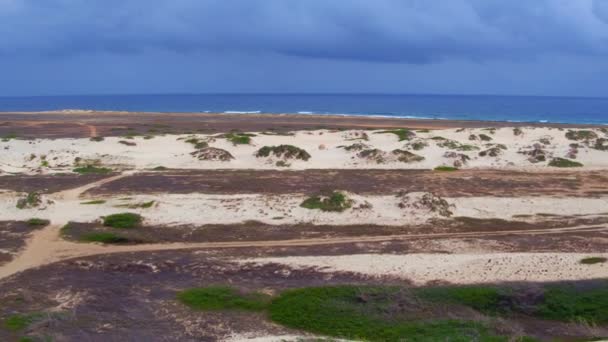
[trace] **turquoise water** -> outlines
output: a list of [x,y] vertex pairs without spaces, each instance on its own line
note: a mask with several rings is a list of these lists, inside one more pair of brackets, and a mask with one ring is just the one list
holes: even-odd
[[441,119],[529,122],[551,122],[597,124],[608,124],[608,98],[546,97],[504,96],[407,95],[335,94],[289,94],[209,94],[173,95],[110,95],[88,96],[12,97],[0,97],[0,111],[37,111],[67,109],[84,109],[138,111],[169,112],[284,113],[366,115],[397,117]]

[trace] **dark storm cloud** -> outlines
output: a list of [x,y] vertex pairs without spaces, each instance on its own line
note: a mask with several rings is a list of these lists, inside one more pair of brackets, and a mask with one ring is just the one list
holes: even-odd
[[528,59],[540,55],[608,55],[608,0],[450,0],[440,1],[418,0],[108,0],[101,1],[80,0],[0,0],[0,56],[25,55],[65,56],[96,53],[131,54],[158,48],[184,54],[202,52],[272,53],[291,56],[381,62],[428,63],[454,59],[479,61]]

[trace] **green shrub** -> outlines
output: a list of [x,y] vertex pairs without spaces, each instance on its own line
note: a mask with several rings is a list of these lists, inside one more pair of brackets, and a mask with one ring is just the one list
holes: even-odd
[[608,262],[608,258],[602,257],[588,257],[580,260],[580,263],[583,264],[592,264],[605,263],[607,260]]
[[168,170],[168,168],[163,166],[159,166],[155,167],[151,170],[156,171],[163,171]]
[[30,226],[47,226],[50,222],[49,220],[45,219],[36,218],[32,218],[28,220],[27,223]]
[[549,166],[554,167],[567,168],[578,167],[582,167],[583,165],[584,164],[578,162],[563,158],[554,158],[549,162]]
[[400,141],[409,140],[416,136],[416,134],[408,129],[400,128],[401,129],[387,130],[381,131],[374,133],[377,134],[393,134],[397,136],[399,140]]
[[73,172],[81,174],[103,174],[110,173],[112,170],[108,168],[103,167],[99,167],[91,165],[86,165],[88,166],[78,167],[73,169]]
[[142,217],[138,214],[132,213],[121,213],[109,215],[103,218],[103,225],[109,227],[127,229],[136,227],[140,225],[142,221]]
[[88,233],[83,235],[80,240],[84,242],[97,242],[107,244],[122,244],[130,242],[129,239],[113,233],[105,232],[94,232]]
[[351,207],[353,202],[344,194],[340,192],[333,192],[327,196],[314,196],[307,199],[302,202],[300,206],[304,208],[311,209],[319,209],[323,211],[334,212],[341,212]]
[[91,141],[96,142],[100,142],[104,140],[104,137],[96,136],[95,137],[91,137],[90,140]]
[[439,166],[434,168],[435,171],[446,172],[450,172],[459,170],[457,169],[459,168],[449,166]]
[[308,161],[311,157],[309,153],[303,149],[297,147],[292,145],[281,145],[277,146],[265,146],[261,148],[256,152],[255,157],[267,157],[271,155],[271,154],[278,158],[293,159],[298,159]]
[[444,140],[441,140],[441,142],[437,143],[437,146],[444,148],[446,148],[458,151],[470,151],[479,150],[479,147],[473,145],[465,144],[452,140],[446,140],[448,139]]
[[194,309],[201,310],[235,310],[258,311],[264,310],[268,307],[269,296],[259,293],[254,293],[244,294],[233,288],[221,286],[211,286],[209,287],[189,289],[178,293],[177,298],[184,304]]

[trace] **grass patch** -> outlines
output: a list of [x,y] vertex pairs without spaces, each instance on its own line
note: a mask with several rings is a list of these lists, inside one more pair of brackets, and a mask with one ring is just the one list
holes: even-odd
[[92,137],[91,136],[90,141],[96,142],[99,142],[104,141],[104,137],[98,136],[94,136],[96,137]]
[[50,221],[46,219],[34,218],[32,218],[28,220],[27,223],[29,226],[46,226],[51,223],[50,222]]
[[153,171],[164,171],[168,170],[168,168],[163,166],[158,166],[151,169]]
[[439,166],[434,168],[434,171],[445,172],[451,172],[459,170],[457,169],[459,168],[448,166]]
[[549,163],[548,165],[552,167],[568,168],[577,167],[583,167],[583,164],[578,162],[563,158],[553,158]]
[[10,133],[2,137],[2,142],[9,142],[10,140],[17,139],[17,135],[14,133]]
[[580,263],[583,264],[593,264],[604,263],[608,261],[608,258],[602,257],[588,257],[580,260]]
[[252,293],[244,294],[233,288],[222,286],[212,286],[208,287],[189,289],[178,293],[177,297],[180,302],[196,310],[234,310],[257,311],[265,310],[269,302],[269,296],[259,293]]
[[103,217],[103,225],[108,227],[126,229],[134,228],[140,225],[143,219],[141,215],[133,213],[121,213],[117,214],[114,214]]
[[454,303],[465,305],[485,313],[495,313],[500,311],[499,306],[502,297],[497,288],[482,286],[468,286],[466,287],[442,287],[422,288],[415,293],[424,299],[435,302]]
[[259,149],[256,153],[256,157],[269,157],[271,154],[278,158],[291,159],[298,159],[306,161],[311,158],[310,154],[305,150],[292,145],[280,145],[278,146],[265,146]]
[[16,314],[18,315],[12,315],[5,319],[4,323],[4,327],[9,330],[14,331],[18,331],[26,328],[35,320],[29,315],[22,315]]
[[416,134],[408,129],[400,128],[401,129],[387,130],[383,131],[375,132],[375,134],[393,134],[397,136],[399,140],[400,141],[409,140],[416,136]]
[[604,286],[597,288],[584,291],[573,287],[561,286],[557,286],[552,288],[547,289],[544,294],[544,301],[537,307],[536,314],[542,318],[554,320],[567,321],[583,321],[595,323],[603,323],[608,322],[608,288]]
[[302,202],[300,206],[304,208],[311,209],[319,209],[323,211],[330,212],[342,212],[352,206],[353,201],[349,199],[346,195],[340,192],[335,191],[327,196],[314,196],[307,199]]
[[106,200],[90,200],[92,201],[80,202],[81,205],[96,205],[105,204],[106,202]]
[[440,320],[415,320],[400,319],[401,310],[394,300],[399,298],[398,288],[379,287],[331,286],[333,287],[302,288],[285,292],[272,302],[269,308],[269,316],[274,321],[288,327],[335,337],[372,341],[402,341],[407,336],[407,341],[507,341],[493,335],[489,331],[482,323],[452,319]]
[[479,136],[480,140],[485,141],[492,141],[493,139],[493,138],[485,134],[479,134]]
[[74,168],[73,172],[81,174],[106,174],[111,172],[112,170],[108,168],[103,167],[99,167],[92,165],[86,165],[86,166]]

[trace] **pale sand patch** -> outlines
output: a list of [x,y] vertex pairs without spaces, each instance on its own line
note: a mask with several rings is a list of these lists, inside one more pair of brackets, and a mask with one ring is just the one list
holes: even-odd
[[[347,195],[354,200],[353,207],[342,212],[327,212],[303,208],[299,205],[308,197],[301,195],[272,195],[250,194],[226,195],[192,194],[162,194],[104,198],[108,202],[97,205],[86,205],[80,204],[92,199],[66,198],[64,194],[44,196],[54,202],[43,209],[18,209],[16,205],[17,199],[25,194],[6,192],[0,195],[0,210],[3,220],[25,220],[36,217],[58,222],[78,221],[87,222],[98,220],[100,217],[121,212],[135,212],[144,216],[146,224],[163,225],[231,224],[254,220],[270,224],[291,224],[306,223],[318,225],[343,225],[366,224],[398,226],[425,224],[428,220],[442,217],[426,208],[402,208],[398,206],[400,199],[393,195],[383,196],[362,196],[354,194]],[[472,197],[468,198],[446,198],[455,216],[464,216],[476,218],[494,218],[511,219],[517,215],[531,216],[526,218],[516,217],[521,221],[534,221],[538,219],[534,214],[565,215],[595,215],[608,212],[608,197],[596,198],[564,198],[542,197],[501,198],[489,197]],[[147,203],[154,200],[154,205],[149,208],[129,208],[125,206]],[[424,193],[411,193],[410,197],[419,197]]]
[[317,267],[321,271],[329,273],[341,271],[346,272],[354,272],[377,277],[389,276],[413,281],[417,286],[433,281],[445,281],[457,284],[465,284],[522,281],[544,282],[604,278],[608,277],[608,264],[583,265],[578,262],[583,258],[593,256],[608,257],[606,253],[591,254],[573,253],[497,253],[495,254],[413,254],[401,255],[367,254],[332,256],[317,256],[260,258],[237,260],[242,263],[251,263],[262,264],[275,263],[287,265],[291,267]]
[[[438,130],[427,133],[417,132],[417,139],[425,140],[429,146],[419,151],[412,150],[407,141],[399,141],[395,134],[379,134],[380,130],[372,131],[353,130],[349,131],[298,131],[292,136],[256,134],[251,145],[234,145],[225,139],[203,134],[157,136],[147,140],[142,137],[136,137],[127,141],[136,143],[136,146],[128,146],[118,143],[126,138],[108,137],[99,143],[86,139],[62,139],[12,140],[0,143],[4,153],[0,162],[0,172],[51,173],[71,171],[76,157],[86,160],[98,160],[105,165],[120,168],[144,169],[162,166],[179,169],[276,169],[276,159],[258,158],[253,154],[261,147],[289,144],[305,149],[311,156],[309,161],[289,160],[290,169],[338,169],[361,168],[384,169],[431,169],[440,165],[452,165],[455,160],[444,156],[451,149],[438,146],[441,142],[430,138],[442,137],[475,146],[481,150],[487,149],[487,144],[503,144],[508,148],[499,157],[479,157],[479,150],[459,152],[468,156],[471,160],[461,168],[493,168],[521,170],[546,169],[548,161],[532,164],[527,160],[528,156],[518,153],[521,149],[529,149],[541,139],[548,139],[552,144],[542,147],[553,157],[566,157],[572,142],[565,137],[567,130],[548,128],[522,128],[523,134],[515,137],[512,128],[499,128],[493,134],[483,129],[468,129],[461,131],[454,129]],[[357,157],[356,153],[339,147],[360,142],[388,153],[396,149],[406,150],[425,157],[423,161],[408,163],[391,160],[380,164]],[[228,162],[198,160],[189,154],[195,151],[194,145],[184,142],[189,136],[205,140],[211,139],[210,146],[227,150],[236,158]],[[608,152],[581,146],[576,160],[585,165],[577,170],[599,169],[608,167]],[[493,138],[491,142],[468,140],[471,134],[485,134]],[[352,140],[365,132],[370,140]],[[599,137],[607,137],[601,130],[594,130]],[[43,155],[49,166],[43,168]]]

